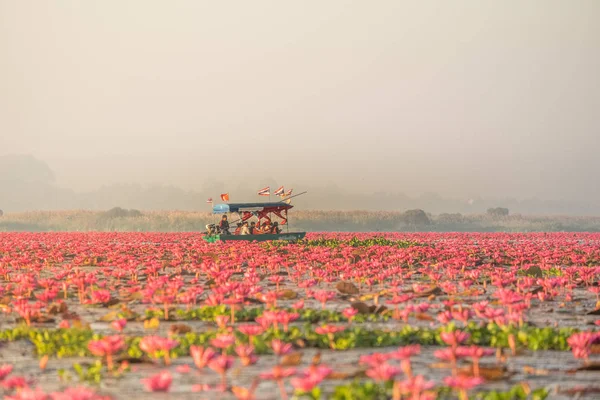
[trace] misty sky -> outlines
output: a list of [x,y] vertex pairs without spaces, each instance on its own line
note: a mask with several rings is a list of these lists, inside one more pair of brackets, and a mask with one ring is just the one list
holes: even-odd
[[31,154],[49,163],[60,185],[84,191],[115,182],[166,183],[194,190],[213,175],[222,180],[258,182],[267,178],[300,189],[331,182],[352,191],[383,191],[416,194],[430,191],[453,197],[498,196],[600,200],[600,185],[596,184],[600,163],[600,0],[482,1],[190,1],[62,1],[0,0],[0,154]]

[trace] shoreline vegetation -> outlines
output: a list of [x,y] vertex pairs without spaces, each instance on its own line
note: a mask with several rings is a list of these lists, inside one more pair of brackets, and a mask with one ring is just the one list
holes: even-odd
[[[546,216],[503,215],[479,214],[468,215],[458,214],[444,214],[432,215],[421,210],[397,211],[322,211],[301,210],[290,213],[290,229],[311,232],[325,231],[340,232],[541,232],[600,232],[600,217]],[[0,231],[25,231],[40,232],[63,231],[130,231],[183,232],[204,231],[205,224],[217,221],[210,212],[176,211],[149,211],[125,210],[117,207],[107,211],[74,210],[56,211],[35,211],[15,213],[5,213],[0,219]]]

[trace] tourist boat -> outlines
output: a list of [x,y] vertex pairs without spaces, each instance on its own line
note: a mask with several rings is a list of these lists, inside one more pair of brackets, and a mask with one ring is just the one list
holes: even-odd
[[[219,240],[224,242],[229,241],[271,241],[275,240],[292,241],[302,240],[305,236],[306,232],[289,232],[288,211],[293,207],[288,201],[283,201],[273,202],[218,204],[214,205],[212,212],[215,214],[226,214],[232,216],[229,220],[231,234],[220,234],[210,235],[209,229],[211,225],[207,225],[207,233],[205,236],[205,240],[212,242]],[[279,218],[278,224],[281,229],[281,233],[268,233],[243,235],[238,233],[234,233],[237,222],[251,222],[252,218],[259,226],[264,222],[272,223],[273,215]]]

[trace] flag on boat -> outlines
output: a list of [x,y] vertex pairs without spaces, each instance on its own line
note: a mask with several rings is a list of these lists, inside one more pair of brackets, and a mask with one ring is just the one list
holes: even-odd
[[205,201],[208,203],[213,203],[213,199],[211,198],[209,198]]
[[263,196],[270,196],[270,187],[268,186],[258,191],[258,195]]
[[229,201],[229,194],[227,193],[223,194],[221,194],[221,200],[226,202]]
[[283,186],[279,187],[274,193],[274,195],[279,196],[283,196],[285,192]]
[[286,197],[291,196],[292,194],[293,189],[289,189],[284,195]]

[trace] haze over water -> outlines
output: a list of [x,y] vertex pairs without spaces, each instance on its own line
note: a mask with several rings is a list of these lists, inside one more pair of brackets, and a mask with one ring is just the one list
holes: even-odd
[[27,154],[49,163],[57,186],[86,192],[114,183],[167,184],[196,191],[215,181],[254,187],[268,180],[303,190],[334,184],[351,193],[404,193],[412,196],[430,192],[453,198],[500,197],[599,202],[598,169],[600,90],[600,1],[379,1],[375,2],[317,1],[290,2],[108,1],[101,2],[0,0],[0,155]]

